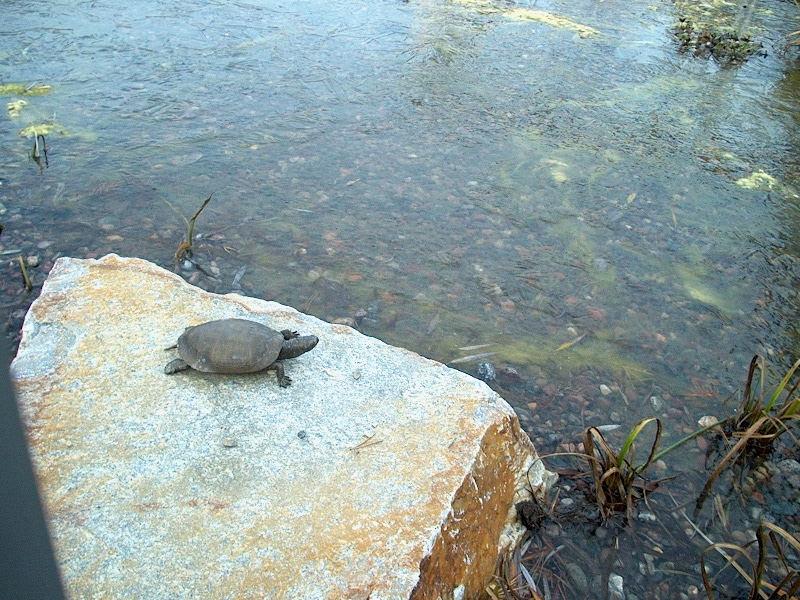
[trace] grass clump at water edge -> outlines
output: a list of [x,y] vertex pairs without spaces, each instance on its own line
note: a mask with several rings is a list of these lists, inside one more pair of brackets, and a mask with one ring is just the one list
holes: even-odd
[[[603,437],[602,428],[590,427],[582,435],[583,447],[580,453],[562,453],[582,458],[586,468],[558,471],[591,484],[590,499],[595,502],[602,522],[621,523],[613,516],[622,514],[625,529],[633,526],[634,505],[640,500],[647,502],[647,496],[661,481],[648,481],[646,474],[648,467],[690,440],[711,432],[715,435],[708,453],[715,451],[721,456],[696,502],[698,512],[718,477],[728,468],[741,464],[742,474],[772,452],[774,443],[788,432],[796,445],[800,445],[793,433],[800,411],[800,382],[793,382],[800,363],[796,362],[773,388],[768,386],[765,359],[757,355],[752,358],[737,412],[727,419],[709,424],[660,451],[661,423],[657,418],[643,419],[630,430],[617,450]],[[746,598],[796,598],[800,585],[800,541],[791,532],[765,520],[760,522],[753,541],[742,545],[711,540],[688,516],[680,504],[668,511],[675,519],[679,514],[706,542],[708,546],[698,552],[699,566],[696,584],[704,590],[710,600],[725,597],[725,585],[716,581],[733,567],[746,591]],[[529,532],[514,550],[502,558],[492,584],[486,589],[487,597],[497,600],[521,600],[576,597],[572,572],[577,564],[564,557],[565,545],[550,539],[554,534],[537,535],[539,528],[545,530],[564,516],[558,516],[557,497],[548,508],[532,501],[517,504],[517,513]],[[654,424],[656,431],[647,458],[642,464],[635,461],[635,443],[643,431]],[[611,551],[614,561],[584,553],[587,559],[603,572],[602,589],[611,588],[612,563],[624,555]],[[725,511],[721,497],[715,503],[716,511]],[[568,547],[581,544],[569,542],[562,534]],[[711,561],[711,554],[723,558]],[[584,510],[584,520],[591,521]],[[653,504],[646,507],[652,512]]]

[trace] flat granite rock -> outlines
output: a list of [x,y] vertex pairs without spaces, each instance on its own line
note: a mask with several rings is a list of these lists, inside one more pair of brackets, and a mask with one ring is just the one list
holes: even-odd
[[[233,294],[222,296],[204,291],[150,262],[110,255],[97,260],[59,259],[25,320],[22,341],[12,370],[67,594],[74,598],[189,599],[244,598],[389,600],[475,598],[491,578],[499,552],[511,545],[522,531],[512,505],[534,493],[541,498],[550,479],[510,406],[485,384],[455,370],[339,325],[332,325],[279,304]],[[320,337],[315,350],[284,363],[293,385],[280,388],[272,372],[228,376],[190,371],[166,376],[163,366],[177,354],[167,350],[188,325],[229,317],[246,318]]]

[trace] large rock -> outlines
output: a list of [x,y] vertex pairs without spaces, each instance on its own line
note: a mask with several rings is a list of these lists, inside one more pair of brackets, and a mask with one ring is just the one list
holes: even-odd
[[[59,259],[25,320],[22,343],[12,368],[65,585],[73,598],[263,598],[380,600],[474,598],[491,577],[497,556],[519,534],[513,503],[543,492],[548,477],[509,405],[483,383],[459,372],[341,326],[329,324],[276,303],[235,295],[218,296],[187,284],[180,277],[145,261],[109,255],[99,260]],[[293,385],[280,389],[273,374],[211,375],[192,371],[165,376],[164,366],[176,353],[167,350],[187,325],[235,315],[320,337],[318,348],[285,364]]]

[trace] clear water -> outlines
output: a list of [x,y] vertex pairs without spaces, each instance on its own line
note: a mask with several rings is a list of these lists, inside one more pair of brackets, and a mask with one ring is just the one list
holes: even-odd
[[[743,381],[751,355],[762,352],[782,367],[796,359],[798,262],[797,117],[800,112],[795,52],[781,53],[783,36],[796,28],[797,7],[777,0],[718,10],[716,17],[762,41],[767,54],[728,69],[677,51],[669,29],[694,3],[630,1],[552,2],[351,0],[284,2],[55,2],[5,2],[0,48],[1,83],[52,85],[50,94],[4,95],[5,102],[27,101],[17,116],[0,116],[0,207],[2,267],[0,303],[12,337],[55,256],[96,257],[110,252],[143,257],[171,269],[189,217],[211,193],[212,201],[196,222],[195,258],[204,271],[182,271],[193,283],[218,292],[237,291],[286,303],[323,318],[357,324],[363,332],[445,362],[484,352],[501,373],[494,385],[516,408],[529,432],[552,426],[566,438],[590,424],[619,423],[623,432],[644,416],[660,416],[673,442],[706,414],[728,415],[720,401]],[[518,8],[552,12],[599,31],[590,37],[543,22],[512,18]],[[49,166],[41,171],[29,157],[34,140],[19,130],[56,124],[46,135]],[[23,293],[16,255],[37,256],[33,296]],[[475,375],[480,358],[455,365]],[[695,455],[680,460],[700,471]]]

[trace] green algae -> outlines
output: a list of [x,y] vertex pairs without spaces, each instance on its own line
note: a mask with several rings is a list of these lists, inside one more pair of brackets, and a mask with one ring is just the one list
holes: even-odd
[[39,123],[30,125],[18,131],[19,135],[26,137],[32,137],[36,135],[48,135],[53,132],[63,135],[69,135],[69,132],[60,124],[54,122],[50,123]]
[[735,183],[741,187],[748,189],[764,191],[770,191],[778,184],[778,180],[761,169],[757,171],[752,173],[748,176],[737,179]]
[[698,273],[697,268],[686,265],[676,265],[675,272],[683,288],[685,294],[690,298],[712,307],[729,316],[742,313],[743,305],[738,292],[730,286],[716,287],[710,284],[707,276],[702,272]]
[[12,83],[0,84],[0,95],[14,95],[37,96],[49,94],[52,90],[52,86],[38,83],[32,85],[21,83]]
[[580,38],[585,38],[597,35],[599,31],[591,27],[577,23],[566,18],[547,11],[519,8],[509,10],[502,13],[509,19],[534,21],[549,25],[553,27],[570,30],[576,32]]
[[24,108],[27,104],[27,101],[23,100],[15,100],[17,101],[7,102],[7,109],[10,118],[18,118]]
[[599,34],[599,31],[591,27],[578,23],[560,15],[548,11],[525,8],[504,8],[493,2],[486,0],[457,0],[458,3],[469,8],[481,14],[499,14],[508,19],[522,21],[533,21],[548,25],[555,28],[570,30],[576,32],[581,39]]

